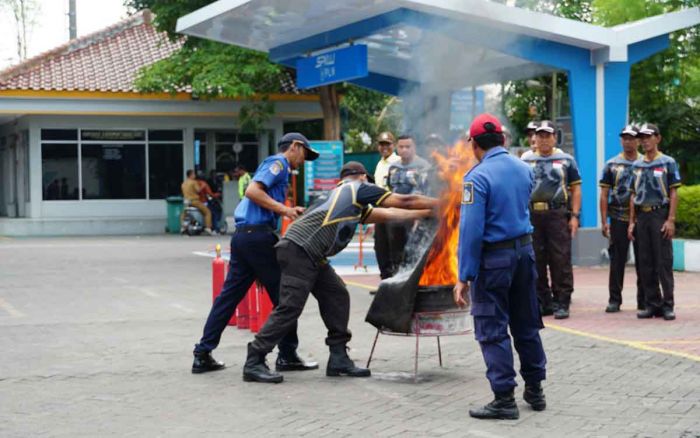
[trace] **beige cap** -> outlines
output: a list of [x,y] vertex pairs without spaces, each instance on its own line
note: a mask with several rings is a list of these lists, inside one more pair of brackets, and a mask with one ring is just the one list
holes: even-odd
[[392,145],[395,141],[393,134],[387,131],[385,132],[380,133],[377,139],[377,143],[392,143]]

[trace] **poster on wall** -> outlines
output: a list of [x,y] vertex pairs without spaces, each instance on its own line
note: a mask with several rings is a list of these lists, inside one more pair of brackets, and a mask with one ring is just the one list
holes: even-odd
[[318,159],[310,162],[305,162],[305,168],[304,201],[306,205],[310,205],[321,193],[333,189],[339,181],[339,174],[342,167],[344,158],[343,153],[344,148],[342,141],[310,141],[311,147],[318,151],[320,155]]

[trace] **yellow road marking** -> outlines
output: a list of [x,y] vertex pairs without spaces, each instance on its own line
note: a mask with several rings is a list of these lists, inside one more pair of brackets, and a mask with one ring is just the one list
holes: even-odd
[[700,356],[692,354],[646,345],[647,343],[643,341],[631,341],[613,338],[583,331],[569,328],[550,323],[546,323],[546,327],[561,332],[608,342],[635,348],[640,350],[667,354],[688,359],[695,361],[700,362]]
[[663,340],[641,341],[637,341],[641,344],[691,344],[700,343],[700,339],[692,339],[690,340],[685,339],[681,340]]
[[369,290],[373,290],[377,287],[370,286],[362,283],[351,281],[344,280],[345,283],[349,285],[358,287],[363,288]]

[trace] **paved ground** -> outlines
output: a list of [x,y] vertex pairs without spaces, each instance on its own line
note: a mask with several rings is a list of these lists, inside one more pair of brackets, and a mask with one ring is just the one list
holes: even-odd
[[[537,414],[520,402],[521,419],[513,422],[486,422],[469,419],[466,409],[490,400],[481,355],[472,336],[443,339],[444,368],[438,368],[434,339],[422,343],[419,382],[411,382],[413,343],[409,338],[381,337],[374,358],[372,379],[330,379],[323,372],[287,373],[283,385],[245,384],[240,378],[249,332],[228,329],[216,356],[230,364],[228,369],[199,377],[189,374],[192,345],[197,339],[210,304],[210,260],[193,252],[210,250],[215,242],[227,243],[225,238],[186,238],[164,236],[141,238],[0,239],[0,349],[0,437],[69,436],[276,436],[283,435],[330,436],[414,436],[535,437],[539,436],[700,437],[700,325],[697,315],[699,275],[678,274],[678,321],[636,321],[630,306],[614,317],[601,313],[605,303],[605,270],[577,269],[577,288],[571,320],[553,323],[542,333],[549,360],[549,378],[545,386],[549,408]],[[351,356],[366,361],[375,331],[362,321],[371,299],[366,290],[373,278],[351,277],[353,338]],[[324,331],[312,299],[300,322],[301,352],[325,364]],[[634,293],[626,292],[628,304]]]

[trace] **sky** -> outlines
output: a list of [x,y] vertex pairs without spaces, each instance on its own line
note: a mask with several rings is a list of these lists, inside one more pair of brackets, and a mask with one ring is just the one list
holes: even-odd
[[[68,41],[68,0],[34,0],[38,5],[38,10],[35,15],[35,23],[28,35],[28,58],[56,47]],[[77,24],[78,36],[82,36],[105,28],[127,17],[127,9],[123,4],[124,0],[77,0]],[[16,39],[16,26],[12,12],[4,6],[0,6],[0,70],[18,62]]]

